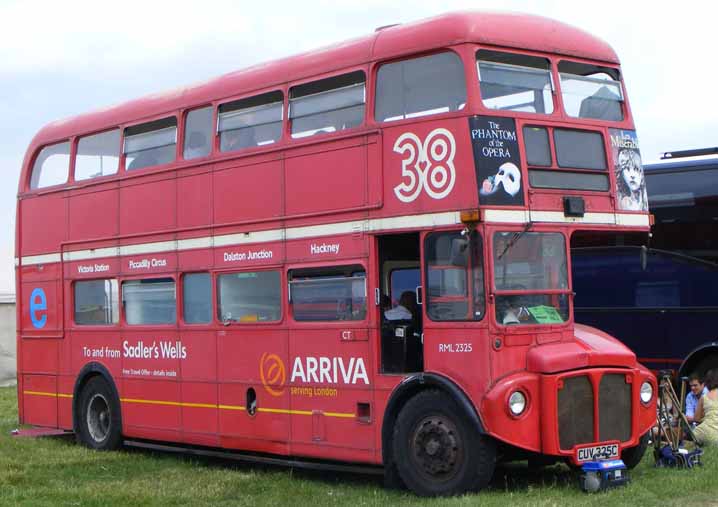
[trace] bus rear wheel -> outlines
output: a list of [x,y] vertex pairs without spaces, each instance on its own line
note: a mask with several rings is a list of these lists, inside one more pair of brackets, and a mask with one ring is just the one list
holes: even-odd
[[106,381],[102,377],[96,376],[89,380],[82,390],[80,396],[78,409],[77,434],[78,440],[87,447],[98,450],[113,450],[119,448],[122,443],[120,409],[119,402]]
[[400,476],[408,488],[420,496],[450,496],[478,490],[487,485],[493,474],[496,453],[493,441],[481,436],[467,421],[457,404],[445,394],[435,390],[428,390],[418,394],[408,401],[397,418],[393,441],[393,456]]

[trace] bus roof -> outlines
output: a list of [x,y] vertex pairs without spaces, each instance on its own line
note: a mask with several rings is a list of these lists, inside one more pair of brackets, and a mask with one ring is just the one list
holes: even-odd
[[647,164],[644,165],[644,170],[649,173],[662,172],[677,172],[693,170],[718,168],[718,157],[712,156],[714,157],[706,158],[680,159]]
[[582,30],[560,22],[539,16],[505,12],[464,11],[446,14],[409,23],[384,28],[366,36],[350,40],[312,51],[257,65],[221,76],[202,83],[148,96],[71,118],[52,122],[40,130],[33,140],[26,155],[25,166],[37,148],[75,135],[96,132],[109,128],[220,99],[330,72],[344,68],[467,42],[517,48],[594,60],[618,65],[618,57],[610,45]]

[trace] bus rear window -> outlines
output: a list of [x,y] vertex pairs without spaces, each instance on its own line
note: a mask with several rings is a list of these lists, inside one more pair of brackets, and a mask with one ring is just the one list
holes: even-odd
[[616,121],[620,121],[624,118],[622,109],[623,96],[617,69],[608,68],[567,61],[561,61],[558,66],[562,96],[565,111],[570,117]]
[[379,69],[377,76],[375,116],[377,121],[392,121],[460,110],[465,106],[466,98],[465,77],[462,63],[458,55],[450,52],[436,54],[382,65]]
[[177,136],[177,125],[176,118],[172,117],[126,128],[125,131],[124,150],[127,170],[131,170],[168,163],[175,160]]
[[274,143],[280,139],[282,131],[283,109],[283,95],[281,91],[276,91],[223,104],[219,106],[218,128],[221,151],[231,151]]
[[30,185],[32,190],[66,183],[68,179],[70,156],[70,142],[63,142],[56,144],[44,147],[40,152],[35,161],[33,168]]
[[553,85],[550,69],[550,63],[547,59],[533,56],[514,54],[485,50],[479,50],[477,54],[477,63],[480,85],[480,92],[484,106],[491,109],[517,111],[545,114],[550,114],[554,111],[553,98]]
[[365,82],[366,78],[363,70],[296,86],[290,90],[289,116],[291,121],[291,134],[293,138],[306,137],[319,134],[339,131],[359,126],[362,122],[364,117],[366,97]]
[[341,266],[339,267],[303,269],[290,271],[289,278],[290,301],[295,321],[348,321],[365,320],[367,308],[366,293],[367,295],[365,270],[360,266]]

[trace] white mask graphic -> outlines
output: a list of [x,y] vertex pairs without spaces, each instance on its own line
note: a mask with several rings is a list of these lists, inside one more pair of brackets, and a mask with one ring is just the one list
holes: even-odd
[[499,167],[499,171],[492,177],[488,178],[482,183],[481,195],[490,195],[498,191],[499,186],[503,186],[504,191],[512,197],[516,196],[521,189],[521,177],[519,168],[513,162],[506,162]]

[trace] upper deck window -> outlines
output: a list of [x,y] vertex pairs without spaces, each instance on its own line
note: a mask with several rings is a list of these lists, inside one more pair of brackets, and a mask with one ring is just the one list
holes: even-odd
[[176,118],[172,117],[126,128],[125,133],[124,149],[127,170],[131,170],[168,163],[175,160],[177,137],[177,123]]
[[210,154],[211,148],[211,136],[213,108],[211,106],[192,110],[188,113],[185,120],[184,145],[183,150],[183,158],[187,160],[204,157]]
[[392,121],[460,110],[466,105],[466,92],[464,70],[460,58],[454,52],[444,52],[436,54],[382,65],[379,69],[377,76],[375,116],[378,121]]
[[35,161],[33,168],[30,184],[31,189],[39,189],[64,183],[68,180],[70,156],[70,142],[64,142],[44,147],[40,152]]
[[75,168],[75,180],[79,181],[117,173],[119,164],[120,148],[120,129],[115,129],[110,131],[84,137],[79,140],[76,157]]
[[561,61],[558,65],[564,109],[569,116],[577,118],[595,119],[613,121],[620,121],[624,119],[622,104],[624,100],[618,73],[616,69],[567,61]]
[[553,85],[550,68],[550,63],[547,59],[533,56],[514,54],[485,50],[478,50],[477,55],[477,63],[480,85],[480,91],[483,103],[488,108],[493,109],[548,114],[554,112],[553,95]]
[[282,131],[283,109],[283,95],[281,91],[275,91],[219,105],[218,129],[221,151],[231,151],[274,143],[280,139]]
[[366,78],[363,71],[357,71],[351,73],[291,87],[290,94],[289,117],[291,121],[291,133],[293,138],[306,137],[319,134],[339,131],[359,126],[362,122],[364,117],[366,97]]

